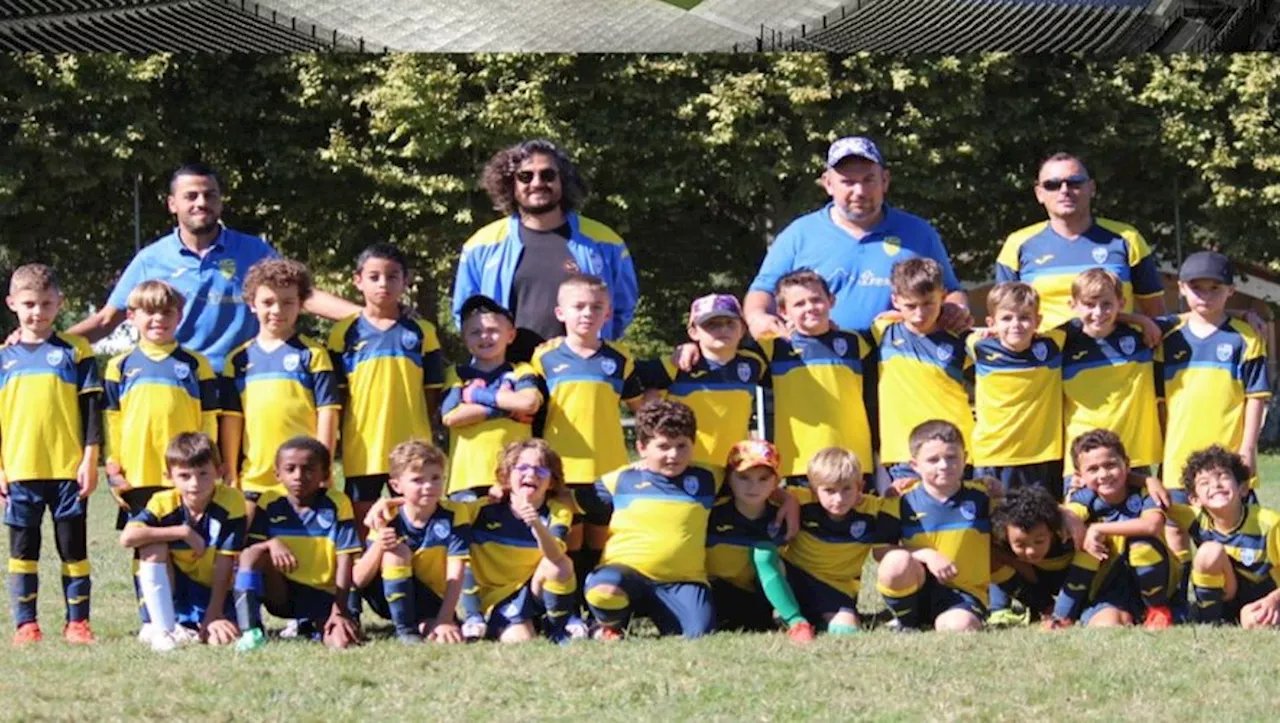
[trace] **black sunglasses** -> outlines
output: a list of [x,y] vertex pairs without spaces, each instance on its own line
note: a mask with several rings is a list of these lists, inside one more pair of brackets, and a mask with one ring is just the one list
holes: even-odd
[[1040,185],[1045,191],[1056,192],[1063,186],[1064,182],[1070,190],[1079,190],[1084,184],[1088,182],[1089,178],[1084,175],[1073,175],[1064,179],[1060,178],[1052,178],[1042,181]]
[[[558,178],[558,170],[551,168],[544,168],[536,172],[536,176],[544,183],[554,183]],[[528,184],[532,182],[535,176],[535,171],[524,170],[516,172],[515,177],[521,184]]]

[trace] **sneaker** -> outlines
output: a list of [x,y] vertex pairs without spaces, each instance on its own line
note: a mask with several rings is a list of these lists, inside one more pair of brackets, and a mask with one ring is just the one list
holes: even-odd
[[987,619],[987,624],[992,627],[996,628],[1017,627],[1024,626],[1029,624],[1029,611],[1020,614],[1009,608],[1001,608],[990,613]]
[[410,646],[423,644],[424,640],[422,636],[415,632],[396,632],[396,640],[403,645],[407,645]]
[[158,653],[165,653],[174,651],[180,646],[174,635],[163,631],[157,628],[150,636],[148,642],[152,651]]
[[152,636],[159,632],[160,632],[158,627],[151,623],[143,623],[141,626],[137,635],[137,640],[145,644],[149,644]]
[[64,628],[63,635],[65,641],[74,645],[93,645],[96,641],[88,620],[70,621]]
[[601,626],[594,632],[594,639],[599,641],[614,642],[623,640],[626,636],[621,630],[611,627]]
[[236,652],[250,652],[264,647],[267,643],[267,636],[262,628],[253,628],[244,632],[236,644]]
[[884,628],[889,632],[897,634],[909,634],[919,632],[916,628],[905,626],[896,616],[885,623]]
[[473,615],[466,618],[460,627],[460,631],[463,638],[469,642],[483,640],[487,634],[487,625],[483,617],[479,615]]
[[807,621],[801,621],[789,627],[787,631],[788,636],[792,642],[801,645],[806,645],[814,641],[815,637],[815,631],[813,626]]
[[564,635],[566,640],[587,640],[590,636],[590,630],[588,624],[576,615],[569,617],[564,626]]
[[174,627],[176,628],[169,635],[180,645],[187,645],[198,644],[200,641],[198,631],[180,624]]
[[43,641],[43,634],[37,622],[31,621],[20,625],[15,632],[12,642],[14,646],[19,647]]
[[1165,629],[1169,628],[1173,626],[1173,614],[1171,610],[1168,606],[1154,606],[1147,609],[1143,627],[1150,630]]
[[1041,624],[1042,629],[1049,631],[1065,629],[1074,626],[1074,621],[1068,618],[1062,618],[1050,616],[1044,619]]
[[277,636],[282,639],[293,639],[302,636],[302,625],[304,621],[297,619],[290,619]]

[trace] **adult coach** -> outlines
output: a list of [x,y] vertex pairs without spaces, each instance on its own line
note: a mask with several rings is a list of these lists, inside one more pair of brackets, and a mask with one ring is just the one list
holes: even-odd
[[[279,256],[265,240],[224,227],[220,221],[223,206],[219,179],[213,168],[199,163],[181,166],[171,175],[167,200],[168,209],[178,221],[172,232],[157,239],[134,255],[102,308],[68,330],[94,342],[111,333],[126,317],[129,291],[145,280],[165,280],[185,296],[182,320],[175,334],[179,343],[206,356],[216,372],[221,372],[226,354],[257,334],[257,321],[242,298],[242,281],[250,266],[263,259]],[[317,289],[303,307],[312,314],[335,320],[357,313],[359,306]]]
[[997,259],[995,274],[997,282],[1021,280],[1032,285],[1040,295],[1041,329],[1051,329],[1073,317],[1070,307],[1072,283],[1078,274],[1090,268],[1101,267],[1116,274],[1124,285],[1126,311],[1133,311],[1135,299],[1137,308],[1149,318],[1165,314],[1162,285],[1154,255],[1142,235],[1131,225],[1091,215],[1091,202],[1096,192],[1096,184],[1082,161],[1072,154],[1060,152],[1047,157],[1039,167],[1034,193],[1049,215],[1047,220],[1025,227],[1008,236]]
[[638,290],[632,259],[622,238],[610,228],[577,212],[586,194],[586,185],[567,155],[547,140],[529,140],[499,151],[486,163],[481,182],[497,210],[506,215],[475,232],[462,248],[453,291],[453,311],[460,328],[461,307],[472,296],[479,293],[495,300],[513,312],[518,337],[507,353],[510,360],[527,361],[542,340],[565,334],[563,325],[554,315],[559,284],[572,273],[582,272],[602,277],[609,287],[613,309],[601,332],[604,339],[613,340],[622,337],[633,316]]
[[793,221],[775,238],[745,298],[744,314],[753,337],[789,335],[784,322],[774,312],[774,286],[780,277],[799,268],[810,268],[825,278],[836,300],[830,317],[843,330],[866,330],[878,315],[891,309],[890,273],[895,263],[915,257],[931,257],[942,266],[947,294],[940,323],[947,329],[962,330],[972,325],[966,293],[961,288],[938,232],[924,219],[886,204],[885,197],[890,185],[890,173],[876,144],[864,137],[844,137],[829,145],[825,169],[819,181],[830,198],[828,204]]

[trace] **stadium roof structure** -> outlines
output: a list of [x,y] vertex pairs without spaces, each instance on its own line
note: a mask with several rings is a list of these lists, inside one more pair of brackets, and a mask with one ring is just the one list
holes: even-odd
[[0,51],[208,51],[273,52],[336,50],[464,52],[489,51],[775,51],[788,50],[962,53],[997,50],[1016,52],[1076,52],[1107,55],[1151,51],[1280,49],[1280,0],[703,0],[688,11],[663,0],[258,0],[0,0]]

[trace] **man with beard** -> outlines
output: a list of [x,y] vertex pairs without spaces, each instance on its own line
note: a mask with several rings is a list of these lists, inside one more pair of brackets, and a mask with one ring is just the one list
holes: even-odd
[[[175,335],[178,343],[207,357],[215,372],[221,373],[227,353],[257,335],[257,320],[243,300],[241,290],[244,277],[253,263],[279,255],[265,240],[227,228],[220,223],[223,202],[217,173],[207,165],[195,163],[182,166],[171,175],[167,200],[168,209],[178,220],[173,231],[149,244],[135,255],[114,287],[105,306],[71,328],[68,333],[83,335],[93,342],[107,336],[125,319],[129,293],[142,281],[161,280],[173,285],[185,298],[182,319]],[[335,321],[360,312],[360,307],[318,289],[303,303],[306,311]]]
[[456,321],[465,302],[475,294],[485,295],[514,312],[517,340],[508,348],[508,362],[530,361],[534,348],[544,340],[564,335],[564,326],[555,316],[556,296],[562,280],[579,273],[602,277],[609,289],[612,313],[600,333],[605,340],[617,340],[623,335],[633,316],[638,290],[632,259],[622,238],[606,225],[577,213],[586,195],[586,185],[565,153],[547,140],[529,140],[499,151],[486,163],[481,180],[496,209],[506,215],[477,231],[463,246],[454,286],[453,309]]

